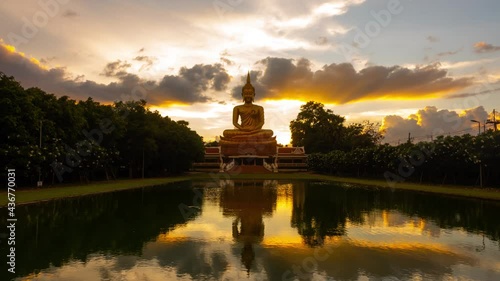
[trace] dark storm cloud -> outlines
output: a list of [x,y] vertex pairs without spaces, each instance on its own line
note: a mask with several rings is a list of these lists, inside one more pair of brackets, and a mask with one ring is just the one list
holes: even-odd
[[[424,98],[435,95],[443,95],[448,92],[465,88],[472,84],[472,78],[453,79],[447,76],[447,70],[440,69],[438,63],[411,69],[399,66],[381,66],[371,65],[359,71],[355,70],[352,64],[347,63],[324,65],[319,71],[312,71],[310,61],[306,59],[293,60],[291,59],[269,57],[257,63],[264,66],[263,75],[252,79],[252,83],[256,89],[256,99],[305,99],[339,104],[368,99],[386,98],[397,99],[403,98],[414,99]],[[241,86],[233,89],[233,97],[241,97]]]
[[[135,74],[128,73],[127,69],[131,66],[128,62],[120,60],[106,64],[102,73],[103,76],[117,78],[116,82],[104,84],[86,80],[81,76],[73,77],[63,68],[46,69],[37,62],[9,49],[0,44],[0,71],[13,76],[25,87],[38,87],[50,93],[54,93],[58,95],[67,95],[77,99],[86,99],[90,96],[98,101],[108,102],[131,99],[144,99],[153,104],[159,104],[173,102],[184,103],[203,102],[209,100],[203,92],[208,89],[219,91],[225,90],[230,79],[226,71],[220,64],[210,65],[196,65],[191,68],[184,67],[180,70],[178,75],[166,75],[158,82],[142,79]],[[146,60],[144,57],[138,60]]]

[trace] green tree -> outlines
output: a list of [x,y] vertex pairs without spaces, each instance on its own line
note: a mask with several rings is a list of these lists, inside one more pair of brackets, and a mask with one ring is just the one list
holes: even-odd
[[290,126],[292,141],[292,146],[304,146],[308,153],[321,152],[327,152],[333,150],[338,147],[342,140],[342,134],[344,129],[343,122],[345,121],[344,117],[335,114],[329,109],[325,109],[323,104],[311,101],[301,106],[301,110],[296,119],[291,121]]
[[362,123],[354,123],[347,126],[344,126],[345,118],[339,115],[334,114],[332,110],[324,108],[323,104],[311,101],[301,106],[301,110],[295,120],[291,121],[290,128],[292,135],[292,145],[297,146],[304,146],[308,153],[312,153],[321,152],[325,153],[333,150],[350,151],[357,148],[373,147],[380,141],[381,137],[376,124],[366,121]]
[[40,176],[43,181],[55,182],[56,177],[68,182],[75,180],[85,181],[116,178],[120,167],[127,169],[130,177],[149,176],[155,176],[183,172],[190,168],[191,164],[202,157],[204,151],[202,139],[197,133],[189,128],[188,122],[172,120],[148,109],[144,100],[138,101],[118,102],[113,105],[104,105],[89,98],[84,101],[77,101],[65,96],[57,97],[38,88],[24,89],[15,79],[0,72],[0,148],[0,165],[3,169],[0,173],[6,174],[6,168],[15,168],[17,173],[17,183],[21,186],[34,185]]
[[370,121],[365,121],[362,123],[355,123],[351,124],[344,129],[343,140],[343,150],[352,150],[358,148],[376,147],[374,146],[379,143],[382,138],[382,136],[378,130],[379,124],[368,122]]
[[213,141],[205,142],[205,147],[217,147],[219,146],[219,142],[215,140]]
[[142,176],[143,168],[145,176],[149,176],[171,174],[175,174],[188,170],[194,161],[201,160],[204,150],[202,138],[194,131],[188,127],[189,123],[183,120],[175,121],[167,117],[162,117],[157,111],[151,112],[146,106],[146,101],[142,100],[141,101],[121,102],[116,103],[115,106],[120,115],[124,116],[126,127],[122,140],[119,146],[121,161],[121,165],[128,167],[129,173],[129,177],[137,177]]

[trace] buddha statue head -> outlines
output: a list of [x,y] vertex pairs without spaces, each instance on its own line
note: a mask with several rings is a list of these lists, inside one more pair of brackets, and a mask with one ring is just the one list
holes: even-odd
[[250,79],[250,75],[248,71],[246,84],[242,87],[242,93],[243,101],[246,103],[251,103],[254,101],[255,93],[255,89],[251,84]]

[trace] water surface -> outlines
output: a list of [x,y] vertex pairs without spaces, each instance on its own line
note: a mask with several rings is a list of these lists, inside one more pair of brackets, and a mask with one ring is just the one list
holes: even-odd
[[[217,182],[187,182],[152,188],[148,188],[59,200],[21,206],[16,209],[18,220],[16,232],[16,280],[263,280],[500,280],[500,226],[498,218],[500,205],[495,202],[450,197],[406,191],[397,191],[345,184],[308,181],[221,181]],[[14,276],[2,271],[3,281]],[[6,208],[0,210],[0,215],[5,222]],[[6,253],[5,244],[1,243],[2,253]]]

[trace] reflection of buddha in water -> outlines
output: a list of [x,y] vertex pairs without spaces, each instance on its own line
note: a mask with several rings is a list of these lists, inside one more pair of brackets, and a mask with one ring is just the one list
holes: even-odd
[[[264,226],[262,213],[242,212],[238,218],[233,221],[232,230],[232,235],[235,240],[244,244],[241,255],[241,260],[247,270],[248,275],[255,257],[253,246],[254,243],[258,243],[262,241],[264,234]],[[241,223],[239,228],[238,225],[239,223]]]
[[241,181],[237,182],[231,181],[224,186],[221,196],[221,205],[224,215],[234,217],[232,225],[232,235],[235,241],[241,243],[243,246],[241,254],[241,260],[249,275],[255,257],[254,246],[262,241],[264,237],[264,224],[263,217],[267,215],[271,215],[276,205],[277,195],[275,187],[276,182],[250,181]]
[[[273,131],[268,129],[262,129],[264,122],[264,107],[253,104],[255,94],[255,90],[250,81],[250,76],[248,72],[246,84],[242,87],[242,95],[244,104],[240,105],[234,107],[232,122],[236,129],[229,129],[224,131],[222,139],[227,140],[242,138],[270,139],[273,135]],[[237,122],[241,119],[240,123]]]

